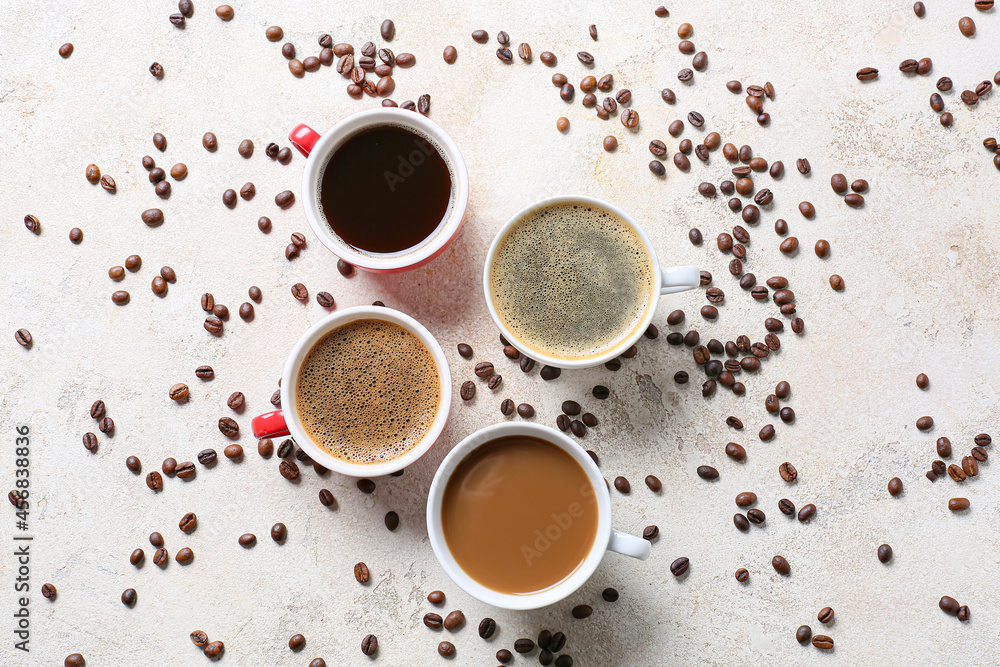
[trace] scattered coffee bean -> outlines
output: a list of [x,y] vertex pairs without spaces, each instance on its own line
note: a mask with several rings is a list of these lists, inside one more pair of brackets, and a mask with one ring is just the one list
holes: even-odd
[[676,577],[680,577],[689,570],[689,559],[686,557],[679,557],[670,564],[670,572]]
[[367,634],[362,641],[361,648],[363,654],[370,657],[375,655],[378,650],[378,641],[376,636],[372,634]]

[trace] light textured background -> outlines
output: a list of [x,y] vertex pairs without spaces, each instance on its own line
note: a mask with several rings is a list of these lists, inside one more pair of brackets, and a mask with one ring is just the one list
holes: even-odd
[[[236,19],[223,24],[203,0],[184,31],[169,25],[172,1],[96,5],[67,1],[8,4],[0,44],[0,207],[4,228],[0,267],[3,486],[12,486],[14,423],[32,428],[32,582],[56,584],[58,600],[32,595],[32,651],[27,661],[4,631],[2,664],[54,664],[78,650],[94,665],[145,663],[206,664],[187,636],[197,628],[226,643],[226,664],[304,665],[317,655],[336,665],[368,665],[358,646],[368,631],[380,637],[379,665],[438,664],[437,641],[454,640],[460,664],[489,664],[495,651],[543,628],[564,630],[578,665],[691,664],[988,664],[999,649],[998,484],[993,464],[963,486],[925,480],[937,436],[949,435],[959,456],[979,431],[996,432],[998,174],[980,141],[999,132],[997,95],[966,109],[957,94],[1000,70],[1000,15],[974,12],[971,0],[928,2],[927,18],[916,20],[907,2],[672,2],[670,19],[654,17],[655,2],[314,3],[236,2]],[[481,297],[481,262],[493,233],[514,211],[545,196],[574,190],[614,201],[642,222],[665,264],[698,263],[729,295],[718,322],[701,321],[702,289],[663,300],[656,322],[680,306],[704,338],[763,337],[763,319],[776,311],[741,294],[713,240],[737,221],[723,203],[698,196],[696,184],[729,174],[720,151],[685,175],[668,163],[664,181],[649,175],[647,142],[658,137],[677,149],[665,126],[695,109],[707,124],[682,136],[696,139],[711,130],[787,167],[784,179],[757,178],[776,198],[752,233],[748,271],[790,278],[807,335],[784,334],[781,352],[746,382],[748,395],[701,398],[699,382],[677,387],[672,373],[695,368],[688,349],[643,340],[639,354],[614,375],[600,367],[545,383],[503,358]],[[645,564],[611,554],[583,590],[547,610],[511,614],[477,604],[450,584],[432,556],[423,523],[424,499],[436,465],[456,441],[498,418],[503,397],[533,403],[540,422],[553,425],[561,400],[579,399],[603,421],[585,438],[609,479],[621,473],[632,479],[632,496],[613,493],[616,526],[633,531],[656,522],[662,534]],[[303,158],[281,167],[262,152],[303,120],[320,129],[378,100],[347,98],[344,80],[329,68],[296,80],[263,29],[277,23],[303,56],[316,53],[320,33],[360,46],[387,16],[396,20],[395,51],[416,53],[417,67],[397,72],[397,102],[431,92],[432,114],[463,149],[473,183],[468,222],[453,249],[427,267],[404,275],[343,278],[305,223],[301,200],[285,212],[273,206],[276,191],[299,188]],[[289,285],[331,291],[340,307],[381,300],[422,320],[449,353],[456,386],[473,374],[454,346],[465,340],[504,374],[503,389],[462,405],[456,393],[451,422],[438,446],[401,478],[381,479],[370,497],[336,474],[287,483],[248,436],[250,416],[266,409],[288,349],[325,310],[293,300]],[[572,55],[582,48],[596,55],[595,69],[632,89],[641,124],[635,133],[559,98],[536,54],[551,49],[575,85],[586,72]],[[188,483],[171,478],[156,496],[123,465],[127,455],[138,455],[145,475],[169,455],[184,460],[227,443],[215,426],[232,390],[246,393],[242,464],[223,460]],[[757,441],[765,396],[779,379],[791,382],[798,420],[767,444]],[[464,631],[441,635],[422,626],[426,593],[438,587],[470,618]],[[742,99],[723,87],[732,78],[777,87],[770,128],[760,129]],[[832,654],[796,644],[793,632],[827,604],[837,610]],[[191,171],[166,202],[156,198],[139,162],[148,153],[164,168],[183,160]],[[675,78],[691,60],[677,52],[676,27],[688,20],[711,65],[688,87]],[[92,455],[80,445],[94,399],[104,398],[118,431]],[[742,535],[732,527],[733,497],[743,489],[757,492],[768,522]],[[847,209],[827,184],[834,171],[872,183],[864,210]],[[221,339],[205,333],[197,298],[207,290],[234,312]],[[161,530],[171,554],[188,545],[197,555],[190,566],[153,567],[147,534]],[[494,54],[499,29],[533,46],[536,62],[502,65]],[[956,81],[945,99],[956,126],[942,129],[926,100],[943,74]],[[804,247],[795,259],[781,256],[772,224],[783,216]],[[775,507],[782,496],[820,508],[811,525],[787,519]],[[254,323],[244,324],[234,313],[254,283],[265,292]],[[83,169],[92,161],[119,183],[114,197],[85,181]],[[151,295],[149,282],[164,263],[179,274],[165,299]],[[936,608],[944,593],[971,607],[972,621],[964,625]],[[258,197],[227,210],[221,192],[254,181]],[[106,272],[135,252],[144,266],[118,286]],[[14,609],[10,556],[1,559],[5,628]],[[293,230],[312,240],[300,258],[289,264],[281,252]],[[927,78],[899,74],[902,58],[934,58]],[[729,439],[746,445],[749,460],[737,466],[722,453]],[[138,215],[153,205],[164,209],[166,224],[149,230]],[[491,643],[478,638],[475,626],[487,614],[501,627]],[[171,403],[166,390],[180,380],[192,386],[189,404]],[[797,465],[800,480],[789,488],[776,473],[785,459]],[[690,574],[677,581],[667,565],[681,554],[691,558]],[[186,537],[175,526],[186,511],[198,513],[199,529]],[[368,562],[374,579],[364,588],[350,574],[357,560]],[[267,528],[279,519],[290,527],[285,546],[272,543]],[[866,64],[883,70],[879,81],[861,85],[853,73]],[[956,494],[971,499],[971,512],[953,516],[945,503]],[[976,38],[962,38],[956,20],[967,13],[978,22]],[[788,557],[793,575],[779,578],[769,564],[776,552]],[[717,466],[722,478],[706,484],[693,471],[702,463]],[[19,326],[31,330],[36,344],[24,351],[11,338]],[[36,238],[21,226],[26,212],[39,216],[44,232]],[[612,387],[612,399],[600,404],[587,393],[599,381]],[[568,611],[582,601],[595,606],[593,617],[575,622]],[[832,256],[821,262],[811,250],[819,237],[832,242]],[[218,134],[220,149],[209,155],[199,144],[206,130]],[[216,380],[201,383],[192,371],[204,362],[215,366]],[[331,488],[339,504],[332,512],[316,500],[320,488]],[[806,222],[795,208],[805,198],[817,205],[817,218]],[[912,424],[923,413],[935,416],[935,429],[923,435]],[[132,292],[129,306],[114,307],[109,294],[120,287]],[[133,548],[145,548],[148,564],[138,571],[127,560]],[[888,497],[885,482],[896,475],[905,482],[901,498]],[[446,44],[458,46],[459,62],[447,67],[439,55]],[[403,518],[395,535],[381,525],[389,508]],[[847,291],[834,294],[826,280],[835,271],[846,278]],[[666,484],[656,497],[641,482],[651,472]],[[874,557],[883,541],[896,551],[888,567]],[[258,149],[248,162],[235,149],[249,136]],[[912,378],[921,370],[931,375],[931,390],[917,391]],[[297,631],[309,641],[300,655],[285,646]],[[118,601],[127,586],[139,590],[134,610]],[[695,224],[707,237],[700,249],[685,240]],[[599,148],[606,133],[622,142],[614,155]],[[614,606],[599,599],[608,584],[622,592]],[[813,164],[809,179],[793,169],[801,155]],[[730,413],[747,423],[741,434],[724,426]],[[664,85],[678,92],[676,107],[659,100]],[[236,538],[249,530],[260,540],[245,551]],[[488,46],[471,42],[475,27],[491,32]],[[275,221],[270,236],[256,230],[260,214]],[[157,130],[169,138],[164,154],[150,143]],[[155,59],[167,70],[161,82],[146,71]],[[66,240],[73,225],[86,233],[79,247]],[[573,121],[566,136],[554,130],[561,114]],[[738,566],[751,570],[748,586],[732,577]],[[77,48],[67,61],[56,50],[68,40]],[[8,555],[12,517],[1,524]]]

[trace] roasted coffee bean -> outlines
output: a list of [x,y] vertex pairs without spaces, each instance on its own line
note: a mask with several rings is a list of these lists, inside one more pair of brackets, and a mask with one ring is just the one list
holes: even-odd
[[362,639],[361,649],[363,654],[370,657],[375,655],[378,650],[378,642],[377,637],[373,634],[368,634]]
[[969,500],[965,498],[953,498],[948,501],[948,508],[950,511],[957,512],[968,510],[970,506]]
[[431,612],[424,615],[423,620],[424,625],[432,629],[441,629],[443,626],[443,618],[438,614]]
[[178,478],[185,479],[192,478],[196,473],[194,462],[183,462],[175,465],[175,473]]
[[984,448],[976,446],[971,450],[971,454],[974,459],[979,462],[983,462],[988,460],[988,453]]
[[718,479],[719,475],[718,471],[714,468],[710,466],[699,466],[696,471],[699,477],[706,480],[713,480]]
[[757,497],[755,493],[751,492],[740,492],[736,497],[736,504],[741,507],[747,507],[756,503],[757,501]]
[[974,21],[968,17],[962,17],[958,24],[960,32],[963,36],[970,37],[974,36],[976,32],[976,27]]
[[541,369],[539,374],[542,380],[548,381],[556,379],[561,376],[561,369],[552,366],[544,365]]
[[631,489],[629,481],[623,476],[619,476],[615,478],[614,483],[615,489],[624,494],[629,494]]
[[676,577],[680,577],[689,570],[689,559],[686,557],[679,557],[670,564],[670,572]]
[[456,631],[465,625],[466,619],[464,613],[459,609],[448,614],[445,618],[443,624],[445,628],[450,631]]
[[475,373],[478,377],[483,378],[487,378],[494,374],[494,367],[492,363],[488,362],[478,362],[475,367]]
[[949,127],[953,124],[953,115],[949,112],[945,112],[938,118],[942,126]]
[[916,424],[917,428],[922,431],[926,431],[930,430],[933,426],[933,418],[929,416],[923,416],[917,419]]
[[294,461],[288,460],[282,460],[279,465],[279,473],[286,479],[293,480],[299,477],[299,470],[297,465]]
[[942,596],[939,601],[939,607],[946,613],[953,615],[957,614],[960,606],[957,600],[949,596]]
[[985,433],[979,433],[974,438],[975,445],[979,447],[986,447],[990,446],[992,441],[991,436]]
[[626,109],[620,113],[620,119],[623,126],[630,129],[635,128],[638,124],[639,120],[638,113],[631,109]]
[[956,615],[959,621],[966,622],[970,619],[970,614],[968,606],[962,605],[959,609]]
[[973,456],[965,456],[962,460],[962,467],[968,478],[978,475],[978,462]]
[[287,527],[281,522],[274,524],[270,530],[270,535],[274,541],[280,543],[284,541],[287,535]]
[[726,444],[725,450],[726,454],[731,458],[737,461],[743,461],[746,457],[746,451],[742,446],[736,443],[731,442]]
[[765,513],[757,508],[752,508],[747,511],[747,517],[750,522],[757,524],[763,523],[766,519]]
[[783,556],[777,555],[772,558],[772,565],[776,572],[786,576],[790,574],[790,566],[786,559]]
[[476,386],[474,382],[470,381],[466,381],[461,385],[460,392],[460,396],[463,400],[468,401],[475,397],[476,390]]
[[779,467],[779,473],[783,480],[787,482],[793,482],[797,477],[797,471],[793,465],[788,462],[784,462]]
[[803,523],[812,519],[816,512],[816,506],[813,504],[807,504],[800,509],[798,513],[798,520]]
[[746,516],[740,513],[736,513],[733,518],[734,524],[738,530],[745,532],[749,529],[750,523]]

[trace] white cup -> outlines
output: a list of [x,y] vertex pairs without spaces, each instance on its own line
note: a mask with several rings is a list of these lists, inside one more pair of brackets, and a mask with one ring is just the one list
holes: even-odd
[[[322,134],[303,124],[296,126],[289,134],[289,139],[307,159],[304,171],[302,194],[307,220],[320,241],[341,259],[358,268],[379,273],[392,273],[411,270],[429,262],[441,254],[457,236],[465,219],[469,195],[469,181],[466,165],[458,146],[440,126],[419,113],[392,107],[382,107],[358,112],[341,120]],[[357,250],[339,237],[325,220],[320,210],[320,187],[324,170],[335,150],[349,138],[361,130],[380,125],[399,125],[430,139],[452,169],[452,189],[449,207],[437,229],[415,247],[393,253],[371,253]],[[400,170],[417,169],[426,157],[417,145],[410,154],[400,156]]]
[[[359,306],[343,309],[331,314],[310,328],[293,347],[284,368],[280,390],[282,409],[261,415],[252,420],[253,435],[257,438],[270,438],[291,435],[297,444],[316,462],[333,471],[356,477],[380,476],[396,472],[412,464],[432,447],[444,429],[450,412],[451,398],[451,377],[447,360],[440,345],[430,332],[412,317],[393,309],[375,306]],[[313,346],[331,330],[354,321],[364,319],[378,320],[394,323],[418,338],[431,353],[440,378],[440,402],[430,429],[414,447],[399,457],[382,463],[362,464],[348,462],[335,457],[309,437],[302,425],[295,400],[297,380],[302,363]]]
[[[563,433],[541,425],[529,422],[508,422],[482,428],[466,438],[453,448],[441,463],[431,484],[427,506],[427,527],[432,548],[440,564],[451,579],[465,592],[482,601],[497,607],[519,610],[540,608],[554,603],[572,594],[593,574],[608,550],[645,560],[650,555],[650,544],[646,539],[612,529],[610,495],[605,481],[597,466],[582,447]],[[571,456],[585,471],[594,493],[593,497],[598,509],[598,526],[593,546],[584,561],[572,575],[557,585],[536,593],[515,595],[498,592],[479,583],[465,573],[452,554],[444,537],[442,523],[443,495],[449,480],[460,462],[475,449],[487,442],[507,436],[522,436],[535,437],[560,447]]]
[[[512,216],[496,234],[486,256],[483,281],[487,307],[493,320],[505,338],[523,354],[543,364],[565,369],[574,369],[598,366],[619,356],[636,342],[643,334],[652,320],[660,296],[693,289],[700,285],[700,270],[695,266],[681,266],[662,269],[648,237],[638,224],[625,212],[609,203],[584,195],[562,195],[548,198],[529,206]],[[644,245],[652,265],[652,275],[659,278],[658,284],[654,283],[645,315],[633,332],[600,355],[583,359],[566,359],[547,355],[529,347],[504,325],[497,312],[491,294],[491,273],[495,252],[509,231],[527,217],[540,209],[557,204],[578,203],[605,210],[616,216],[633,229]]]

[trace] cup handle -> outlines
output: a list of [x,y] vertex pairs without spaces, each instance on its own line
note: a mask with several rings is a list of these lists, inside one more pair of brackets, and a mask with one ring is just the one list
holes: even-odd
[[252,430],[255,438],[259,439],[275,437],[285,436],[290,434],[282,410],[277,410],[255,417],[252,421]]
[[303,156],[308,157],[313,148],[321,135],[305,124],[299,124],[289,133],[288,137],[291,142],[299,151]]
[[616,530],[612,530],[608,546],[608,550],[627,555],[642,560],[648,559],[651,551],[651,545],[649,541],[643,538]]
[[661,281],[660,294],[670,294],[693,289],[700,286],[700,270],[695,266],[680,266],[661,269]]

